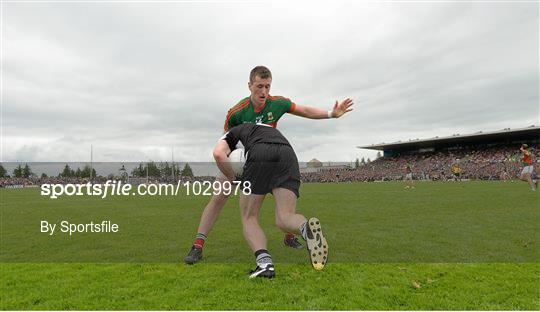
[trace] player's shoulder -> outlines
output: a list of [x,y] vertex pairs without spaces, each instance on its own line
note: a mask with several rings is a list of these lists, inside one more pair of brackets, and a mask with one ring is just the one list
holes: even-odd
[[249,105],[250,101],[250,97],[248,97],[241,99],[239,102],[229,109],[229,112],[233,111],[237,111],[241,110],[245,108]]
[[282,96],[277,95],[275,96],[270,95],[269,98],[270,101],[280,104],[288,104],[292,102],[289,98]]
[[247,97],[238,102],[238,103],[228,110],[227,116],[226,120],[228,120],[234,115],[242,111],[248,107],[250,103],[250,99],[251,98]]
[[238,116],[245,109],[249,106],[250,102],[250,98],[246,97],[238,102],[238,103],[228,110],[225,121],[224,126],[224,131],[228,131],[230,126],[232,126],[231,122],[238,118],[233,116]]

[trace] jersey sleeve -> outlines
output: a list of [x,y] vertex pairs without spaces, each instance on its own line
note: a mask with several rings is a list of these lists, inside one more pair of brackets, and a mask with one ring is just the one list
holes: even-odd
[[279,97],[279,101],[281,102],[283,109],[283,114],[286,113],[292,113],[296,108],[296,104],[292,102],[289,98],[281,97]]
[[272,96],[271,99],[273,102],[273,109],[275,114],[277,115],[278,119],[283,115],[286,113],[292,113],[296,108],[296,104],[294,103],[288,98],[281,96]]
[[237,148],[236,147],[238,143],[239,139],[239,134],[238,127],[234,127],[236,128],[233,128],[229,131],[224,134],[221,139],[225,140],[227,143],[231,151],[232,151]]
[[289,100],[290,104],[289,109],[288,108],[287,112],[290,113],[294,112],[296,108],[296,104],[293,102]]

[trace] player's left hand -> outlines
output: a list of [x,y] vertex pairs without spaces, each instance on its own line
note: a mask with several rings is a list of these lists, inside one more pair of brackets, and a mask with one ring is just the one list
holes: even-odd
[[351,98],[347,98],[341,102],[336,101],[332,111],[332,118],[338,118],[345,114],[345,113],[349,112],[353,110],[352,105],[354,104],[352,99]]

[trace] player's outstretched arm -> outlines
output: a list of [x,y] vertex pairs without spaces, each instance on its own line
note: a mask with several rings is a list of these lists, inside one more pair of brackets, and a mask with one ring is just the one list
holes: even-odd
[[353,110],[352,106],[354,104],[352,99],[348,98],[340,102],[336,101],[336,102],[332,110],[328,111],[322,109],[309,106],[297,105],[295,109],[292,114],[303,117],[313,119],[317,119],[338,118],[349,112]]
[[230,148],[225,140],[220,140],[215,147],[213,152],[213,156],[219,169],[230,181],[234,181],[235,175],[232,167],[229,161],[228,156],[231,152]]

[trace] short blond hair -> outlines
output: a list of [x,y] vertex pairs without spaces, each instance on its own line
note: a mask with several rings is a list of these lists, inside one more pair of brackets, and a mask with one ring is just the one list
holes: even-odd
[[263,66],[257,66],[251,70],[250,75],[250,82],[254,82],[253,81],[255,78],[257,76],[263,79],[272,78],[272,76],[271,72],[267,67]]

